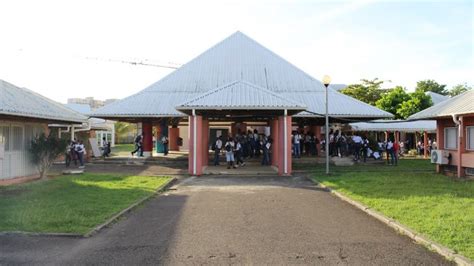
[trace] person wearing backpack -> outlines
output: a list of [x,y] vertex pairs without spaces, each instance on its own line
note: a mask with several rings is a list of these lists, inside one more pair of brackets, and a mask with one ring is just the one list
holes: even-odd
[[271,146],[271,141],[270,139],[266,139],[263,144],[263,154],[262,165],[270,165],[269,151]]
[[78,144],[75,145],[75,150],[78,156],[79,161],[80,165],[79,168],[84,168],[84,156],[86,153],[85,147],[82,140],[80,140]]
[[214,144],[213,149],[215,153],[214,160],[214,164],[215,166],[219,165],[219,158],[220,152],[222,148],[222,143],[221,136],[219,136],[216,140]]
[[243,156],[243,147],[241,143],[241,139],[240,138],[236,138],[235,145],[235,164],[241,166],[241,167],[246,165],[245,164],[242,158]]
[[232,137],[229,137],[226,142],[224,146],[225,151],[226,155],[227,169],[233,168],[237,168],[236,167],[234,164],[234,149],[235,145],[233,140]]
[[137,135],[134,142],[135,144],[135,150],[131,152],[132,156],[136,153],[139,153],[139,155],[143,153],[142,148],[142,135],[140,134],[138,135]]

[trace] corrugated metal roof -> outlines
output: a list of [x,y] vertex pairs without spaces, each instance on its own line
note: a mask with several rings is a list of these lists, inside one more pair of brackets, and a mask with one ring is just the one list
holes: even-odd
[[222,109],[230,109],[234,110],[239,109],[254,109],[277,110],[289,109],[296,110],[304,110],[307,108],[302,104],[300,104],[292,100],[281,96],[264,88],[255,85],[245,81],[236,81],[231,83],[210,91],[204,93],[184,103],[177,106],[176,109],[180,110],[201,109],[213,108]]
[[444,101],[449,99],[449,96],[442,95],[431,91],[428,91],[424,93],[429,96],[430,96],[432,101],[433,105],[436,105]]
[[[297,102],[311,94],[318,97],[326,90],[322,83],[291,64],[279,56],[240,32],[236,32],[232,35],[178,69],[142,91],[136,94],[101,108],[94,112],[94,116],[107,117],[180,116],[184,115],[175,110],[175,106],[209,90],[213,90],[237,80],[245,81],[256,86],[264,88],[286,98],[292,99]],[[338,111],[339,116],[352,116],[352,110],[356,110],[365,117],[394,117],[389,113],[381,110],[364,103],[359,102],[335,91],[330,96],[330,102]],[[313,101],[301,102],[305,104],[310,112],[320,112],[320,105],[312,105]],[[347,105],[357,105],[353,108],[347,108]]]
[[469,91],[449,99],[431,107],[410,116],[409,119],[425,119],[441,117],[445,117],[453,115],[468,114],[474,114],[474,90],[469,90]]
[[24,88],[20,88],[12,84],[2,80],[0,80],[0,114],[7,115],[36,118],[56,121],[82,123],[86,121],[88,118],[62,105],[32,91]]
[[423,131],[432,132],[436,132],[436,121],[432,120],[409,121],[399,120],[393,120],[389,121],[385,120],[376,120],[369,122],[365,122],[349,123],[353,130],[360,131],[387,131],[416,132]]

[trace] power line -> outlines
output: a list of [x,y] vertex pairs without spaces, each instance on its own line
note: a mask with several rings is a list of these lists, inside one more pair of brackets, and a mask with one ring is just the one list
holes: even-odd
[[112,62],[116,62],[120,63],[133,65],[138,66],[146,66],[157,67],[162,68],[177,69],[182,65],[179,64],[172,63],[166,64],[162,64],[150,62],[148,59],[140,61],[129,60],[119,59],[106,58],[92,57],[85,57],[85,59],[99,61]]

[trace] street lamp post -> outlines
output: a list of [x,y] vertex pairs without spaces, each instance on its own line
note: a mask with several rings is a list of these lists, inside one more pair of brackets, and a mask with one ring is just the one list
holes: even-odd
[[326,99],[325,102],[325,141],[326,161],[326,173],[328,176],[329,172],[329,127],[328,108],[328,87],[331,81],[331,77],[327,75],[325,75],[322,80],[324,85],[326,89],[325,94]]

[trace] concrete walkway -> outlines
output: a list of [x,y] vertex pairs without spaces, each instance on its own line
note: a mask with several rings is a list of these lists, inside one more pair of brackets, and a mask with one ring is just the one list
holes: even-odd
[[128,264],[205,264],[302,264],[413,265],[436,265],[451,264],[438,255],[413,242],[348,204],[340,200],[301,177],[213,177],[186,178],[172,190],[150,201],[113,226],[88,239],[12,236],[0,236],[0,264]]

